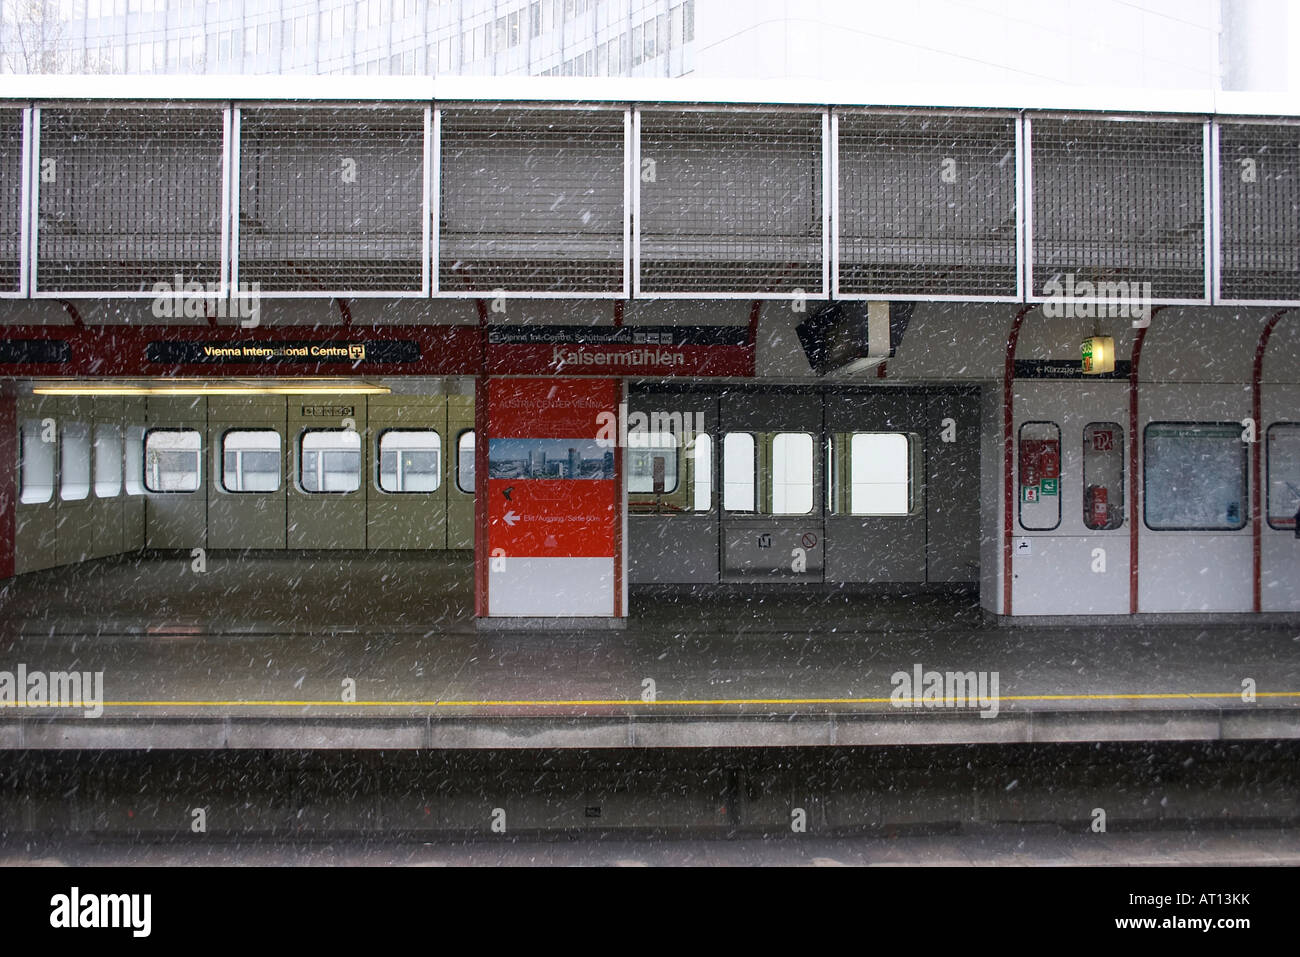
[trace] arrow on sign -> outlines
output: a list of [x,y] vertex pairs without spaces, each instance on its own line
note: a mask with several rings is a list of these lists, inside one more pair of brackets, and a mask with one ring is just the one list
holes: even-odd
[[503,519],[509,527],[513,527],[520,519],[520,516],[516,513],[512,509],[504,514]]

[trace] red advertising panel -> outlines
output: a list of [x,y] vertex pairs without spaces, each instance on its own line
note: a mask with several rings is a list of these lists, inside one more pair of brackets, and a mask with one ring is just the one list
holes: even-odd
[[590,615],[622,614],[621,508],[618,451],[611,438],[623,387],[616,379],[540,378],[495,378],[487,380],[479,478],[480,520],[487,546],[475,556],[480,565],[480,611],[493,615],[572,616],[576,588]]

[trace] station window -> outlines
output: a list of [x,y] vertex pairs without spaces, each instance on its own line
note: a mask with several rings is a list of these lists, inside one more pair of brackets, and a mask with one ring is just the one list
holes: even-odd
[[87,499],[91,485],[91,434],[90,425],[83,423],[70,423],[63,427],[61,435],[60,461],[61,465],[60,486],[60,499],[66,501],[77,501]]
[[1061,453],[1060,430],[1055,422],[1036,421],[1023,423],[1019,429],[1017,471],[1019,496],[1019,523],[1025,530],[1053,530],[1060,526],[1061,518]]
[[467,494],[474,494],[475,488],[475,431],[467,430],[460,433],[457,442],[457,472],[456,485],[459,490]]
[[693,509],[698,512],[709,512],[712,506],[712,442],[709,434],[697,433],[689,450],[694,455],[694,494]]
[[358,432],[348,429],[306,430],[301,437],[300,478],[302,489],[310,493],[348,493],[357,491],[361,486],[361,438]]
[[627,459],[628,464],[627,485],[628,492],[632,494],[670,494],[678,490],[679,480],[677,438],[672,432],[655,432],[638,431],[629,433]]
[[1094,530],[1111,530],[1121,528],[1124,520],[1125,473],[1124,458],[1124,431],[1119,424],[1111,422],[1093,422],[1084,427],[1082,435],[1082,474],[1083,486],[1082,517],[1085,527]]
[[1236,530],[1244,527],[1247,520],[1247,444],[1242,441],[1242,425],[1235,423],[1152,422],[1144,430],[1144,521],[1151,530]]
[[771,513],[779,515],[798,515],[811,513],[813,505],[814,442],[811,434],[803,432],[784,432],[773,434],[771,444]]
[[859,432],[851,434],[849,441],[849,513],[855,515],[906,515],[912,510],[911,487],[911,445],[908,435],[901,433],[877,433]]
[[394,493],[425,493],[434,491],[441,486],[441,438],[435,430],[388,430],[381,435],[378,443],[379,473],[379,487],[382,491]]
[[1300,512],[1300,423],[1276,423],[1269,428],[1267,434],[1267,468],[1268,480],[1267,517],[1270,528],[1295,530]]
[[280,488],[282,443],[278,430],[232,430],[225,433],[222,439],[222,465],[221,484],[224,491],[236,493],[259,492],[274,492]]
[[731,432],[724,435],[722,452],[723,510],[735,512],[755,512],[755,486],[756,464],[754,434],[745,432]]
[[99,424],[95,426],[94,439],[94,487],[96,498],[110,498],[118,496],[122,490],[123,446],[122,432],[119,426],[107,424]]
[[44,428],[40,420],[27,420],[22,423],[19,435],[20,441],[20,467],[19,471],[20,489],[19,500],[25,504],[47,503],[53,498],[56,469],[56,447],[52,440],[46,441],[49,436],[43,434]]
[[144,485],[149,492],[162,493],[185,493],[197,491],[201,484],[201,465],[202,439],[199,431],[188,429],[150,429],[144,435]]
[[123,452],[124,468],[124,482],[125,490],[128,495],[142,495],[145,491],[143,484],[144,441],[145,429],[141,426],[127,426]]

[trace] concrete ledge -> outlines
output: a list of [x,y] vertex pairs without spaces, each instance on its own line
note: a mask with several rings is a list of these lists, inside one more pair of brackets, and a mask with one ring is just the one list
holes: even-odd
[[479,631],[530,631],[583,631],[626,630],[628,623],[627,617],[503,617],[480,617],[475,619],[475,628]]
[[1254,711],[1213,709],[1145,711],[1007,711],[994,720],[959,714],[909,715],[878,713],[551,716],[273,717],[161,717],[84,719],[58,716],[22,717],[0,721],[0,750],[288,749],[314,750],[723,748],[1181,741],[1300,739],[1300,708],[1262,708]]

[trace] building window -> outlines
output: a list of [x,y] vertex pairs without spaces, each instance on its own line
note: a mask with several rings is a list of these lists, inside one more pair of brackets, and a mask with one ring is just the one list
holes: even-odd
[[310,493],[349,493],[357,491],[361,486],[361,440],[359,432],[349,429],[305,430],[300,441],[300,483],[303,490]]
[[381,435],[378,442],[379,488],[383,491],[393,493],[425,493],[437,490],[441,483],[441,438],[435,430],[388,430]]
[[712,443],[709,434],[700,433],[695,436],[691,449],[694,455],[694,510],[698,512],[709,512],[712,506]]
[[1243,528],[1247,520],[1247,444],[1242,441],[1242,425],[1235,423],[1152,422],[1144,430],[1144,460],[1143,479],[1145,524],[1152,530],[1234,530]]
[[755,481],[756,463],[754,434],[745,432],[730,432],[725,435],[723,441],[723,510],[734,512],[755,512]]
[[280,489],[282,444],[279,432],[274,430],[232,430],[224,434],[222,441],[222,487],[225,491],[235,493],[258,492],[273,492]]
[[854,515],[908,515],[912,509],[911,488],[911,449],[908,435],[901,433],[852,433],[849,439],[849,512]]
[[475,451],[475,433],[472,429],[460,432],[457,442],[457,469],[456,486],[462,492],[473,495],[475,491],[475,470],[476,466]]
[[785,432],[773,434],[771,442],[771,513],[779,515],[798,515],[811,513],[813,505],[814,442],[811,434],[802,432]]
[[53,498],[56,470],[56,447],[54,441],[44,441],[42,421],[38,420],[27,420],[22,423],[19,435],[20,445],[20,467],[19,471],[20,487],[19,500],[25,504],[48,503]]
[[1297,528],[1297,519],[1300,515],[1300,423],[1277,423],[1268,428],[1266,445],[1268,486],[1267,507],[1268,523],[1271,528],[1293,530]]
[[141,426],[127,426],[123,452],[124,468],[124,484],[127,495],[131,496],[144,494],[145,490],[143,485],[144,469],[144,443],[145,429]]
[[634,494],[670,494],[677,490],[679,484],[677,438],[672,432],[651,432],[639,431],[629,434],[627,455],[628,467],[628,492]]
[[94,441],[94,486],[96,498],[110,498],[118,496],[122,490],[123,444],[121,428],[115,425],[101,424],[95,426]]
[[198,491],[201,484],[201,456],[202,444],[201,435],[198,431],[187,429],[151,429],[145,435],[144,485],[148,491],[158,493],[186,493]]

